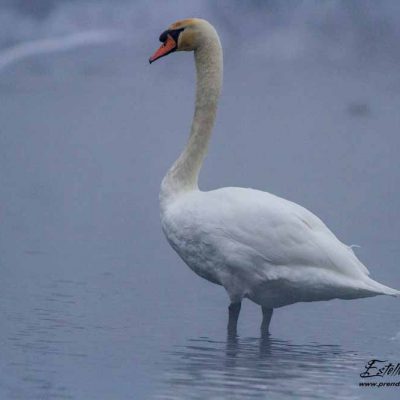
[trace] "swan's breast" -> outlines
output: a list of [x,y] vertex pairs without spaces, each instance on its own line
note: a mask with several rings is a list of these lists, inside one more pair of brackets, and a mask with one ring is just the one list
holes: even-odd
[[196,273],[202,277],[216,284],[220,284],[219,272],[224,262],[223,258],[218,249],[218,243],[211,239],[207,227],[199,214],[199,211],[196,205],[196,200],[193,196],[187,195],[171,203],[161,211],[161,222],[163,231],[168,241],[173,248],[188,266]]

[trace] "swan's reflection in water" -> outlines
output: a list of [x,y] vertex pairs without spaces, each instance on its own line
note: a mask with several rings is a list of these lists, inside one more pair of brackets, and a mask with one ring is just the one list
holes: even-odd
[[252,398],[287,399],[300,398],[329,399],[333,398],[350,399],[358,399],[361,393],[357,391],[360,370],[366,361],[354,352],[343,351],[340,346],[315,344],[297,345],[285,341],[269,338],[229,338],[225,341],[216,341],[201,337],[201,338],[189,340],[187,345],[175,348],[167,357],[162,384],[156,397],[160,399],[243,399]]

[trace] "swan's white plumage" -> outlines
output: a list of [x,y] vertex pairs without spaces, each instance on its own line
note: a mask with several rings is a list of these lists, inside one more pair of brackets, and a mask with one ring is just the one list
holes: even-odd
[[347,299],[372,296],[379,294],[396,294],[396,291],[379,284],[368,277],[368,270],[357,258],[351,248],[340,242],[319,218],[301,206],[268,193],[257,190],[231,187],[207,192],[191,191],[176,198],[162,214],[162,225],[169,242],[187,264],[199,275],[213,282],[223,285],[234,302],[247,297],[259,304],[272,308],[278,307],[301,301],[328,300],[334,298],[343,298]]
[[[207,147],[215,117],[218,98],[222,80],[222,51],[218,36],[214,28],[205,20],[186,20],[172,27],[186,27],[181,35],[186,50],[194,50],[197,74],[196,108],[189,141],[183,152],[164,178],[160,193],[161,219],[163,230],[170,244],[193,271],[212,282],[222,285],[228,293],[232,303],[239,303],[244,296],[263,306],[271,309],[302,301],[330,300],[334,298],[351,299],[373,296],[381,294],[396,295],[400,293],[371,279],[368,270],[358,259],[351,248],[339,241],[319,218],[301,206],[271,194],[257,190],[231,187],[205,192],[199,190],[197,184],[198,175]],[[195,43],[191,49],[192,37]]]

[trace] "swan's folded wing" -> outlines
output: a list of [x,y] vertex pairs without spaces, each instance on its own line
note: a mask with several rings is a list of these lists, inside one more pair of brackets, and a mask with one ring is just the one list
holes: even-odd
[[296,204],[264,192],[249,189],[227,188],[216,191],[215,196],[214,210],[215,214],[208,222],[208,226],[204,226],[205,232],[212,232],[214,239],[219,242],[218,247],[224,249],[226,258],[233,263],[258,263],[264,261],[265,265],[290,267],[294,268],[303,266],[321,268],[351,277],[358,277],[369,273],[367,268],[359,261],[350,247],[340,242],[319,218],[304,208]]

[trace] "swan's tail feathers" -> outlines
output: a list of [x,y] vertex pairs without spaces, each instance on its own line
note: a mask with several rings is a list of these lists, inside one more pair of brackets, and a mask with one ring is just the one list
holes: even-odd
[[382,284],[370,278],[366,281],[367,286],[368,286],[369,291],[370,290],[378,295],[387,295],[395,297],[400,297],[400,291],[389,287]]

